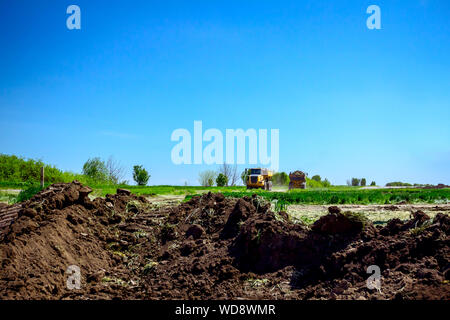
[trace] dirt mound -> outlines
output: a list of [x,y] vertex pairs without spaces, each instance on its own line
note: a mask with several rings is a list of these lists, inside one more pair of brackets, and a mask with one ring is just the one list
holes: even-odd
[[337,211],[333,208],[328,215],[322,217],[313,224],[312,230],[321,233],[331,234],[346,233],[354,233],[361,232],[364,226],[367,221],[361,217],[354,214],[350,212],[342,213],[340,212],[336,213],[332,213]]
[[[117,190],[117,194],[91,200],[88,195],[91,190],[77,182],[54,185],[23,204],[14,222],[6,228],[4,239],[0,243],[0,299],[53,299],[228,299],[232,298],[263,299],[448,299],[450,295],[448,286],[449,268],[449,236],[450,220],[447,215],[439,214],[432,221],[424,214],[416,212],[409,221],[392,220],[384,227],[375,227],[360,216],[334,208],[311,227],[291,222],[286,212],[272,213],[269,203],[256,195],[240,199],[226,198],[221,194],[208,193],[173,207],[153,207],[145,198],[132,195],[128,190]],[[367,269],[372,264],[381,268],[382,282],[381,292],[366,287]],[[67,268],[72,265],[79,266],[81,274],[81,289],[67,289]]]
[[39,298],[61,298],[67,293],[66,282],[67,277],[66,272],[69,266],[74,265],[81,267],[85,275],[90,275],[100,271],[113,268],[119,260],[111,250],[107,250],[105,243],[115,237],[112,226],[126,220],[132,212],[125,209],[126,205],[132,201],[140,201],[136,197],[117,195],[109,196],[105,199],[96,198],[93,202],[86,196],[93,191],[77,182],[69,184],[60,184],[51,186],[23,204],[18,216],[8,227],[0,246],[1,269],[0,274],[0,297],[9,299],[14,298],[34,299]]

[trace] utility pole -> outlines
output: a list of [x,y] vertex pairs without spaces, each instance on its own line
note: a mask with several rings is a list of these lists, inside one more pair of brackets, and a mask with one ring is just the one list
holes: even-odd
[[40,174],[40,178],[41,188],[44,188],[44,167],[41,167]]

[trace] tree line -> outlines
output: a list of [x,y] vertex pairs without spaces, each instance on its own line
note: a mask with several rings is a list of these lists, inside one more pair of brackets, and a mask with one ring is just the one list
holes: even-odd
[[[348,180],[347,181],[347,185],[350,186],[366,186],[367,183],[366,178],[352,178]],[[370,184],[370,186],[376,186],[376,182],[374,181],[373,180]]]
[[[45,178],[45,183],[69,182],[76,180],[89,184],[128,184],[128,181],[124,180],[126,173],[126,168],[111,156],[105,161],[98,157],[91,158],[86,161],[83,166],[82,173],[76,173],[61,170],[53,166],[46,164],[41,160],[27,159],[13,155],[0,154],[0,181],[7,182],[39,183],[40,179],[40,168],[44,166]],[[145,168],[141,165],[135,165],[133,168],[133,180],[139,185],[147,185],[151,176]]]

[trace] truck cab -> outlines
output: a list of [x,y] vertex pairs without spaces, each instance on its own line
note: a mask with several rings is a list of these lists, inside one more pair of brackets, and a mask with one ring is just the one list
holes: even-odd
[[265,168],[248,168],[250,169],[246,169],[247,178],[246,179],[246,183],[247,189],[253,189],[260,188],[264,190],[272,190],[272,180],[273,172]]

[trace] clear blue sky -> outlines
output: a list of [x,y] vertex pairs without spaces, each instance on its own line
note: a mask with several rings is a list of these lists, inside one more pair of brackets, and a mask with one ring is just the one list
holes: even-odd
[[[96,156],[104,158],[112,155],[128,169],[127,179],[131,180],[131,165],[141,164],[150,169],[152,184],[197,184],[197,173],[208,166],[172,164],[170,154],[175,143],[170,141],[171,132],[179,127],[193,130],[193,120],[202,120],[204,128],[244,128],[276,128],[280,130],[280,170],[300,169],[328,178],[333,184],[344,184],[349,177],[365,177],[380,184],[397,180],[422,183],[450,183],[450,0],[377,1],[36,1],[0,0],[0,152],[41,159],[62,169],[80,172],[85,159]],[[381,7],[381,30],[368,30],[366,9],[371,3]],[[81,7],[81,30],[68,30],[66,9],[72,3]]]

